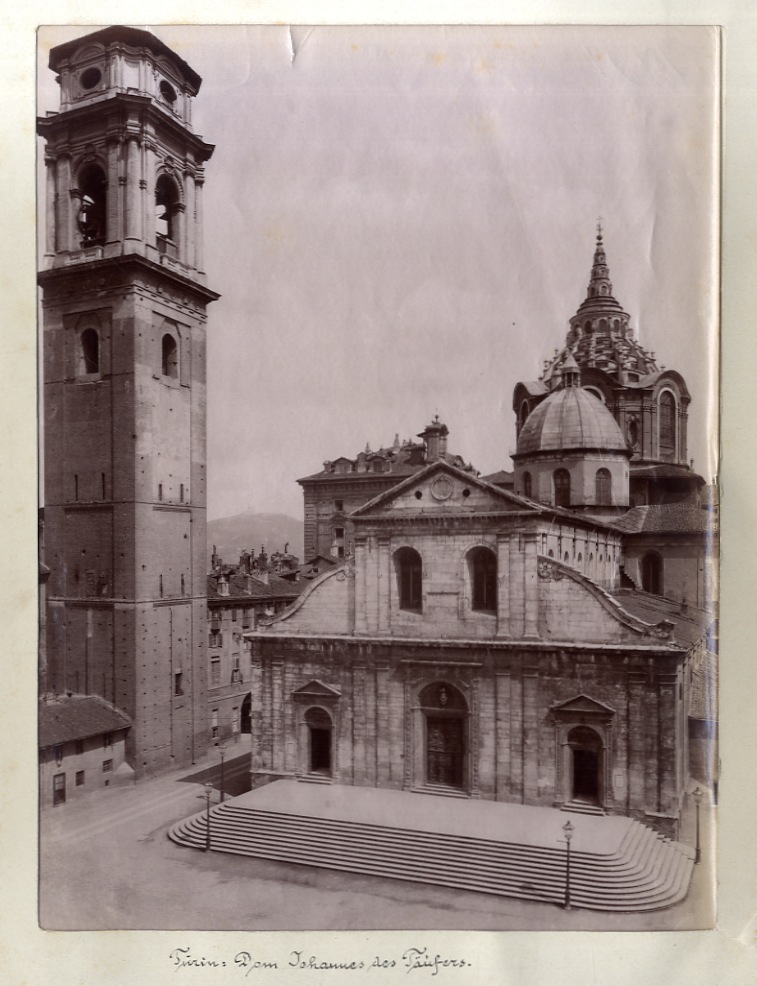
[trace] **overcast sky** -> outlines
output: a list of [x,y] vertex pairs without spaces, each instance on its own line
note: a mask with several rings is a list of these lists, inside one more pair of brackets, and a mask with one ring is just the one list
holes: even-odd
[[[302,28],[291,34],[286,27],[160,27],[150,29],[204,77],[194,110],[195,129],[218,148],[206,169],[205,250],[208,284],[223,295],[210,309],[208,328],[208,402],[209,518],[250,510],[302,514],[302,496],[296,478],[318,471],[324,461],[413,436],[438,412],[450,429],[450,447],[485,473],[509,466],[515,443],[512,389],[519,379],[537,379],[542,360],[564,344],[568,320],[585,296],[599,215],[615,294],[631,317],[637,337],[666,366],[682,372],[692,394],[688,453],[708,481],[714,470],[706,436],[716,370],[716,39],[709,28]],[[79,28],[42,31],[40,111],[58,108],[57,88],[46,66],[48,46],[88,32]]]

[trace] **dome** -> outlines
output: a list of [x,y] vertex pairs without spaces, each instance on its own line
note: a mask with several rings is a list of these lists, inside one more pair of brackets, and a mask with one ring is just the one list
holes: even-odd
[[525,422],[518,438],[516,455],[565,450],[594,450],[630,454],[627,443],[616,421],[602,401],[584,389],[574,386],[567,386],[552,393],[535,407]]

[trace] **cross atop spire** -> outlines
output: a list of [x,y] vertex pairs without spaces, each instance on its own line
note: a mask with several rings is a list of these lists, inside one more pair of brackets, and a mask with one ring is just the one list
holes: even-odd
[[604,217],[599,216],[596,227],[597,231],[597,239],[599,243],[602,239],[602,218]]

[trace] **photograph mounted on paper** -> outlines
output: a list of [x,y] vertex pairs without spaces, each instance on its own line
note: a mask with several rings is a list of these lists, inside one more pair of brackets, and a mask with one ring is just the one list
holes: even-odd
[[324,27],[188,26],[40,28],[38,85],[41,414],[39,719],[40,923],[46,929],[344,930],[363,929],[680,930],[714,925],[717,792],[719,30],[706,27]]

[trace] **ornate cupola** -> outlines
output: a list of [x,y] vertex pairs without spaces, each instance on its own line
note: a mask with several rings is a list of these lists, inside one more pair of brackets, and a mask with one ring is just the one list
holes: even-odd
[[[586,390],[600,401],[615,420],[631,453],[631,494],[636,503],[655,502],[655,498],[688,495],[692,483],[701,483],[701,478],[689,471],[687,456],[687,413],[690,397],[685,381],[676,371],[658,366],[654,352],[649,352],[636,339],[629,315],[615,297],[605,250],[602,226],[598,222],[592,266],[585,298],[569,321],[569,329],[562,349],[555,349],[552,357],[544,361],[539,379],[516,383],[513,394],[513,409],[516,415],[516,432],[519,439],[531,415],[550,395],[570,387]],[[664,490],[657,474],[653,482],[637,470],[659,462],[671,467],[675,476],[667,469]],[[676,491],[670,486],[674,479]]]

